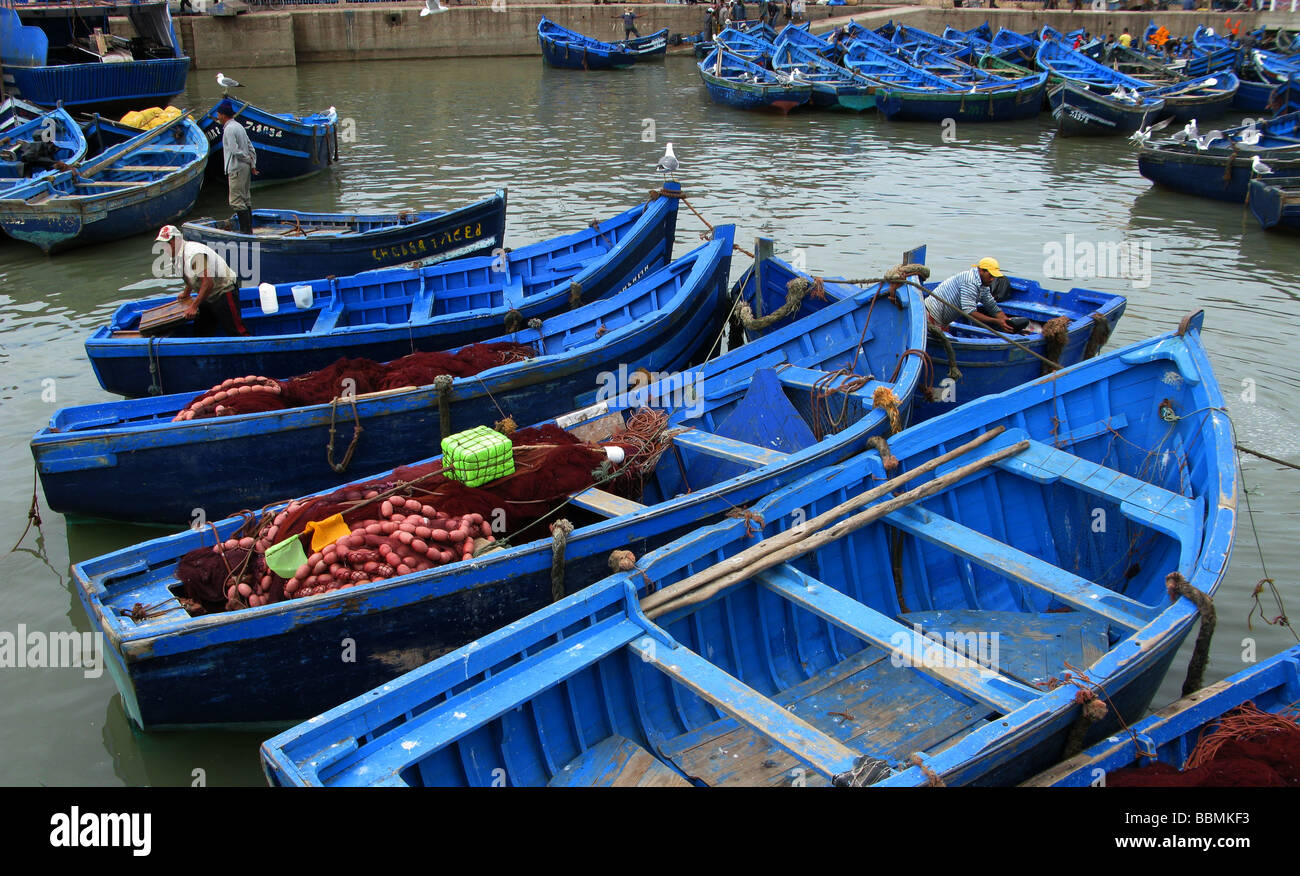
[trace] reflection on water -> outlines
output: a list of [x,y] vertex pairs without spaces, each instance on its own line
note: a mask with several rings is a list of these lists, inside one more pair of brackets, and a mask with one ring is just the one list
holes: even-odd
[[[507,245],[516,246],[580,227],[643,199],[661,180],[652,170],[668,140],[681,160],[680,178],[692,205],[712,223],[735,221],[743,247],[757,234],[775,237],[780,255],[801,247],[810,269],[843,276],[879,276],[907,249],[926,243],[937,280],[992,254],[1011,272],[1055,286],[1089,286],[1129,295],[1130,305],[1112,343],[1124,343],[1172,328],[1189,309],[1207,310],[1205,337],[1242,443],[1284,458],[1300,457],[1297,343],[1296,237],[1264,233],[1243,208],[1157,190],[1137,173],[1136,151],[1128,141],[1087,138],[1057,141],[1048,118],[1005,125],[957,124],[950,143],[939,124],[888,122],[870,115],[795,113],[788,117],[732,111],[709,103],[689,59],[676,58],[608,76],[545,68],[538,59],[492,59],[318,65],[246,72],[246,98],[276,111],[310,112],[334,105],[345,124],[341,163],[315,179],[254,191],[254,205],[308,210],[446,208],[509,186]],[[152,234],[47,259],[36,248],[0,240],[0,496],[0,541],[13,545],[22,531],[33,486],[28,440],[58,406],[105,402],[84,356],[83,339],[119,302],[155,293],[166,286],[150,276]],[[0,670],[0,782],[189,785],[200,769],[210,785],[258,783],[257,745],[267,734],[175,733],[143,735],[131,729],[108,673],[91,680],[72,670]],[[99,523],[69,523],[46,511],[40,552],[0,554],[0,629],[89,630],[68,570],[71,563],[165,534],[165,530]],[[1264,656],[1292,641],[1275,627],[1246,627],[1250,591],[1263,573],[1244,517],[1230,576],[1216,600],[1220,612],[1209,680],[1241,669],[1241,639],[1252,636]],[[1291,547],[1300,513],[1296,473],[1247,457],[1245,471],[1269,570],[1293,597],[1299,564]],[[1078,243],[1126,242],[1150,246],[1152,282],[1145,289],[1122,277],[1052,281],[1045,276],[1048,253],[1069,235]],[[195,75],[185,105],[206,108],[220,95],[210,76]],[[202,191],[196,214],[228,216],[223,184]],[[679,252],[689,248],[704,225],[685,209],[679,218]],[[1161,704],[1177,696],[1189,650],[1183,653],[1156,699]]]

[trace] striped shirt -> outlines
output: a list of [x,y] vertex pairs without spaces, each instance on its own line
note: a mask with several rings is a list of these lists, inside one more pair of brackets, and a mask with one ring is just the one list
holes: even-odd
[[943,280],[925,299],[926,310],[933,320],[943,326],[975,311],[977,307],[993,314],[1001,312],[988,287],[982,284],[978,268],[971,269]]

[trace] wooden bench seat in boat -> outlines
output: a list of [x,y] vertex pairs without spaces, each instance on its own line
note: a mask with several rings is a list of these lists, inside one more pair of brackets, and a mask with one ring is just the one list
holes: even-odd
[[553,787],[692,787],[691,783],[640,745],[620,735],[612,735],[602,740],[568,763],[547,784]]

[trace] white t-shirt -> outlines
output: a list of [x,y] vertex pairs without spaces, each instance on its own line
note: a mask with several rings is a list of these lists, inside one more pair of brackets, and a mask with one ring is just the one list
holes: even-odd
[[238,283],[238,277],[222,257],[209,247],[201,243],[192,241],[184,241],[181,253],[177,258],[179,272],[190,288],[196,292],[204,276],[211,276],[214,285],[213,293],[220,292]]

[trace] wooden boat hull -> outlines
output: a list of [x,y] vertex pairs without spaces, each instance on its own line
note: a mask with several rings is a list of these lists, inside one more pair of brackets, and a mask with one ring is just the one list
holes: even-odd
[[[228,98],[236,109],[236,119],[244,128],[257,154],[258,174],[252,178],[252,187],[259,187],[306,178],[326,170],[338,157],[338,114],[332,109],[300,118],[286,114],[274,114],[234,98]],[[215,179],[225,177],[221,127],[217,119],[215,106],[197,121],[210,145],[208,176]]]
[[999,122],[1034,118],[1040,113],[1044,85],[1041,81],[1036,87],[1015,91],[968,93],[936,93],[882,88],[877,91],[876,104],[878,111],[887,118],[908,121],[940,122],[949,118],[959,122]]
[[1249,111],[1265,111],[1271,108],[1277,87],[1269,83],[1241,79],[1239,87],[1232,104],[1232,108]]
[[[203,184],[206,155],[198,155],[175,171],[147,184],[86,197],[22,197],[18,189],[0,201],[0,226],[11,237],[37,246],[49,255],[83,246],[109,242],[136,235],[153,232],[163,225],[176,222],[191,209]],[[201,137],[192,121],[180,122],[188,131],[186,137],[190,140]]]
[[[864,755],[893,770],[875,786],[1009,784],[1057,760],[1081,711],[1075,684],[1049,684],[1069,667],[1086,674],[1085,688],[1104,691],[1109,714],[1087,734],[1094,741],[1141,713],[1198,615],[1191,600],[1167,598],[1164,575],[1177,570],[1202,592],[1215,594],[1225,574],[1236,522],[1237,491],[1230,424],[1214,407],[1223,402],[1198,335],[1199,315],[1179,331],[1116,352],[912,428],[889,441],[905,472],[1002,424],[1009,430],[940,469],[949,471],[1003,446],[1012,456],[888,516],[686,605],[640,602],[756,544],[743,519],[707,526],[639,560],[635,571],[620,573],[263,743],[263,767],[272,785],[399,786],[616,784],[625,761],[608,755],[612,739],[667,781],[700,785],[853,785]],[[790,485],[751,506],[769,537],[799,526],[890,476],[874,451]],[[961,660],[980,646],[939,634],[953,629],[1003,634],[1000,656]],[[1108,546],[1073,525],[1100,501],[1109,510]],[[1092,643],[1076,655],[1044,643],[1075,636]],[[1116,450],[1115,430],[1141,449]],[[1151,444],[1171,457],[1152,467]],[[1076,414],[1064,428],[1060,412]]]
[[638,61],[639,52],[627,49],[616,43],[607,43],[590,38],[556,24],[543,16],[538,26],[538,41],[544,61],[552,66],[564,69],[595,70],[621,69],[633,66]]
[[660,61],[665,59],[668,42],[669,32],[668,27],[642,37],[627,39],[619,43],[626,51],[632,54],[638,63]]
[[812,88],[807,85],[781,85],[741,82],[717,76],[701,67],[697,67],[710,99],[717,104],[745,110],[773,110],[785,114],[812,101]]
[[[171,299],[157,298],[125,305],[116,312],[110,325],[97,328],[86,343],[86,351],[102,388],[129,397],[149,396],[154,385],[161,392],[202,391],[229,377],[251,374],[285,377],[321,368],[346,355],[387,361],[417,350],[436,350],[499,336],[508,313],[514,308],[525,319],[544,316],[566,305],[576,281],[588,300],[626,285],[670,261],[677,214],[677,198],[664,197],[577,233],[515,250],[516,263],[489,257],[451,262],[420,269],[391,269],[395,274],[367,274],[351,283],[359,289],[373,285],[381,300],[397,297],[407,316],[389,315],[375,324],[349,326],[342,310],[331,328],[327,322],[333,311],[320,305],[299,311],[288,283],[276,291],[283,322],[254,337],[148,338],[115,337],[113,332],[137,327],[140,313]],[[317,301],[340,301],[345,280],[316,279],[309,284]],[[256,287],[239,290],[247,325],[261,312]],[[535,261],[539,265],[530,278],[531,293],[520,276]],[[423,309],[430,315],[412,320],[410,314]],[[667,183],[666,190],[677,192],[676,183]]]
[[453,210],[437,213],[423,213],[405,218],[400,214],[296,214],[292,211],[253,210],[254,231],[260,226],[293,227],[296,219],[321,225],[334,221],[343,226],[374,223],[375,229],[361,233],[295,235],[292,231],[278,235],[247,234],[219,226],[217,220],[188,221],[183,227],[185,239],[204,243],[219,253],[247,251],[257,256],[226,261],[256,269],[256,276],[241,274],[241,283],[255,286],[263,282],[277,284],[329,275],[342,276],[413,263],[431,264],[451,258],[489,255],[504,246],[506,193],[501,189],[492,197]]
[[[1169,149],[1144,147],[1139,151],[1138,168],[1144,177],[1166,188],[1210,199],[1236,203],[1245,203],[1252,177],[1251,160],[1253,153],[1239,152],[1235,154],[1221,150]],[[1296,150],[1294,158],[1287,158],[1276,150],[1256,153],[1276,172],[1300,173],[1300,150]]]
[[[78,162],[84,158],[87,150],[86,140],[80,127],[65,110],[58,108],[33,115],[31,111],[40,108],[14,100],[6,100],[0,107],[0,149],[12,149],[22,142],[33,143],[38,140],[53,143],[56,150],[52,157],[66,164]],[[0,198],[7,191],[25,184],[28,180],[49,175],[58,171],[44,170],[30,176],[24,176],[26,169],[19,160],[0,157]]]
[[101,114],[116,117],[126,112],[167,105],[184,92],[190,61],[188,57],[141,60],[113,64],[96,63],[28,67],[5,64],[2,69],[5,79],[12,82],[12,95],[45,107],[62,106],[70,111]]
[[[949,378],[950,358],[944,343],[928,337],[926,348],[931,360],[936,387],[931,400],[919,392],[913,407],[912,423],[918,423],[953,410],[957,406],[985,396],[1003,392],[1042,376],[1046,365],[1025,350],[1044,356],[1048,354],[1048,342],[1041,332],[1017,337],[1018,347],[975,326],[957,325],[947,333],[961,376],[957,381]],[[1096,356],[1101,346],[1091,344],[1096,323],[1088,314],[1096,313],[1106,322],[1105,337],[1111,336],[1126,307],[1125,297],[1084,289],[1057,292],[1045,289],[1032,281],[1014,280],[1012,296],[1000,304],[1010,316],[1026,316],[1040,323],[1062,315],[1070,318],[1067,340],[1057,359],[1062,368],[1084,361],[1086,352]]]
[[1107,774],[1118,770],[1150,765],[1154,759],[1180,769],[1202,736],[1211,731],[1224,714],[1248,702],[1268,713],[1284,712],[1300,699],[1300,646],[1294,646],[1242,671],[1182,698],[1136,723],[1126,732],[1120,732],[1087,750],[1042,772],[1023,784],[1033,787],[1075,787],[1104,786]]
[[1047,91],[1052,114],[1058,125],[1058,132],[1063,136],[1110,136],[1131,134],[1159,119],[1163,110],[1163,101],[1139,104],[1118,101],[1092,92],[1065,80]]
[[[253,725],[298,720],[514,620],[551,601],[551,540],[546,536],[445,569],[410,575],[343,592],[203,618],[151,621],[147,630],[121,620],[114,606],[127,590],[174,585],[174,561],[211,535],[189,531],[78,565],[75,571],[92,624],[107,633],[110,666],[132,720],[144,728]],[[870,407],[874,384],[849,394],[860,417],[818,442],[732,476],[701,482],[708,465],[692,467],[698,477],[686,491],[672,461],[659,468],[643,509],[608,515],[609,520],[577,527],[567,538],[564,587],[571,593],[608,573],[608,552],[623,548],[640,554],[774,488],[862,450],[868,437],[888,429],[887,412]],[[899,290],[904,307],[896,309],[877,291],[860,291],[823,305],[806,298],[797,314],[703,367],[703,397],[714,411],[747,396],[755,372],[783,361],[821,377],[840,367],[844,349],[862,341],[867,349],[860,371],[886,374],[898,368],[894,389],[905,407],[920,376],[920,359],[903,351],[920,343],[924,333],[923,308],[914,290]],[[609,413],[636,410],[646,399],[615,398],[561,419],[564,428],[589,427]],[[270,683],[251,686],[239,680],[245,668],[263,665],[300,667],[292,679],[270,676]],[[764,271],[764,294],[784,300],[787,268]],[[341,665],[336,650],[343,637],[352,637],[361,647],[355,664]],[[777,430],[770,426],[750,439],[767,445]],[[127,580],[116,570],[147,558]],[[651,397],[651,405],[669,411],[676,402]],[[685,459],[707,462],[708,458],[682,447]],[[224,538],[238,520],[216,523]],[[869,324],[876,328],[875,341],[864,331]]]
[[[350,442],[358,423],[363,433],[350,459],[350,472],[386,471],[418,457],[440,431],[440,398],[433,385],[342,403],[176,423],[171,418],[195,397],[190,393],[106,404],[56,413],[51,429],[37,434],[31,444],[50,507],[63,513],[136,522],[185,523],[198,506],[212,519],[288,497],[322,490],[339,481],[325,448],[338,441],[337,460],[344,454],[343,438],[331,439],[336,430]],[[651,309],[642,323],[617,332],[626,318],[613,306],[649,308],[629,290],[554,318],[560,327],[571,324],[573,338],[587,338],[586,323],[605,325],[610,333],[524,362],[503,366],[457,382],[451,389],[449,407],[453,432],[493,423],[507,414],[520,423],[544,422],[558,408],[569,409],[620,362],[635,362],[653,371],[670,371],[684,366],[715,323],[721,322],[719,289],[727,286],[720,262],[713,267],[715,276],[701,279],[684,312],[667,315]],[[97,413],[117,425],[72,432],[59,429],[59,424]],[[527,329],[494,339],[538,346],[543,342],[538,331]],[[248,469],[251,460],[260,460],[256,474]]]
[[1291,176],[1280,179],[1268,178],[1255,178],[1250,181],[1247,202],[1252,213],[1265,230],[1300,231],[1300,177]]

